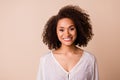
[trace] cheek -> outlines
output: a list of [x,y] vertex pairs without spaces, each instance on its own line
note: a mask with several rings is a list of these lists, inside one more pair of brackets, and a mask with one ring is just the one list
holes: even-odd
[[74,31],[73,34],[76,38],[77,36],[77,31]]
[[57,30],[57,34],[58,38],[62,36],[62,33],[58,31]]
[[75,33],[73,35],[75,40],[77,37],[77,32],[73,32]]
[[62,33],[58,33],[58,37],[61,38],[62,37]]

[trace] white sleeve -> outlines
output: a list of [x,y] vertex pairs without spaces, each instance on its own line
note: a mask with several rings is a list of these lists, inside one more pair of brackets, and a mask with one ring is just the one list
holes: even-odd
[[97,63],[95,58],[94,60],[93,63],[94,61],[93,66],[93,73],[92,80],[99,80],[98,68]]
[[40,62],[42,62],[40,58],[40,61],[37,74],[37,79],[35,80],[42,80],[42,63]]

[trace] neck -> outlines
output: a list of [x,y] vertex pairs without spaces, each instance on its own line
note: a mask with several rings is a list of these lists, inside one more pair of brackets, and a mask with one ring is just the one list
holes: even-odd
[[63,53],[73,53],[78,49],[75,45],[73,46],[63,46],[63,45],[58,49],[65,52]]

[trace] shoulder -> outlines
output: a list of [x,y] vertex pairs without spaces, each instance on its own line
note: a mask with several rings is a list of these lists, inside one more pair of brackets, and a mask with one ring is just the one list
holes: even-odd
[[84,51],[83,55],[84,55],[85,60],[86,60],[91,63],[91,62],[95,62],[96,59],[94,55],[91,53],[87,51]]
[[40,57],[40,61],[48,59],[51,57],[51,52],[47,52],[49,53],[46,53]]

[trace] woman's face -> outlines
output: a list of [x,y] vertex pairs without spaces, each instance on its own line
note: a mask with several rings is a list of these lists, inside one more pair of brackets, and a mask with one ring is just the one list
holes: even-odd
[[75,39],[76,41],[77,33],[76,28],[73,21],[71,19],[67,18],[63,18],[59,20],[57,24],[57,34],[58,38],[62,45],[67,46],[75,45],[74,44]]

